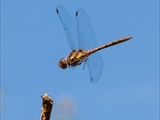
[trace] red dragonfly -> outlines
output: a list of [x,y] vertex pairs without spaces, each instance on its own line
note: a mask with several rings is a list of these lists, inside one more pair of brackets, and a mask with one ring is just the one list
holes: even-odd
[[132,37],[130,36],[124,37],[116,40],[107,44],[97,47],[96,38],[95,33],[88,16],[85,11],[81,8],[76,12],[76,17],[77,25],[69,13],[62,5],[58,5],[56,9],[56,11],[61,22],[64,28],[67,38],[69,44],[71,49],[72,49],[71,53],[66,57],[68,58],[62,58],[59,62],[58,64],[60,68],[65,69],[68,67],[73,67],[73,68],[80,65],[82,62],[87,63],[88,68],[90,76],[90,80],[91,82],[95,82],[98,81],[102,73],[103,67],[103,60],[99,52],[96,51],[98,51],[105,48],[124,42],[131,39]]

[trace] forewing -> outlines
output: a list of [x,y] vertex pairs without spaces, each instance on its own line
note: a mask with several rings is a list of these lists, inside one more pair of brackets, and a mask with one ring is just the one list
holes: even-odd
[[101,56],[97,51],[96,53],[92,54],[88,57],[87,64],[89,72],[90,77],[90,81],[93,82],[97,82],[99,79],[102,73],[103,69],[103,60]]
[[[83,50],[87,50],[97,47],[96,38],[96,36],[94,30],[92,26],[89,18],[87,14],[84,10],[80,8],[76,13],[76,17],[78,32],[78,36],[79,48]],[[98,52],[96,52],[88,56],[87,64],[89,72],[90,77],[90,81],[93,82],[97,82],[99,79],[102,73],[103,69],[103,60],[101,56]]]
[[76,17],[78,32],[78,37],[79,49],[85,50],[90,49],[97,47],[96,38],[94,30],[92,27],[90,20],[86,12],[81,8],[76,12]]
[[61,22],[65,31],[65,33],[67,37],[68,42],[72,50],[77,50],[78,39],[78,35],[76,23],[75,22],[69,13],[62,5],[58,5],[56,9],[56,11]]

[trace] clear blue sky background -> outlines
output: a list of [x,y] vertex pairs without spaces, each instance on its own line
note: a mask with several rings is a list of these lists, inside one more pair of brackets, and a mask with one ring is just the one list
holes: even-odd
[[[158,26],[159,28],[158,9],[159,5],[158,0],[74,0],[1,0],[1,76],[2,101],[1,114],[2,120],[36,120],[40,118],[42,101],[40,97],[42,95],[46,92],[54,99],[54,105],[51,118],[53,120],[99,120],[158,120],[159,114],[159,72],[158,74],[159,62],[158,60],[159,56]],[[100,80],[94,84],[89,81],[89,76],[88,69],[83,70],[83,66],[80,66],[73,70],[69,69],[65,70],[60,69],[57,64],[60,59],[67,56],[71,51],[66,39],[65,32],[55,11],[58,4],[61,4],[66,7],[75,20],[75,11],[80,7],[85,10],[90,18],[93,27],[96,33],[97,39],[97,44],[100,45],[122,37],[130,35],[133,36],[132,40],[101,51],[104,62],[104,69]]]

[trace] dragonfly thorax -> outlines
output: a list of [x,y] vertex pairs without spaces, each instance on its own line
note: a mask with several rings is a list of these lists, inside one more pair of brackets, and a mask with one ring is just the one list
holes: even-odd
[[73,50],[67,57],[66,59],[62,58],[59,62],[58,64],[60,68],[65,69],[68,67],[73,67],[77,66],[86,61],[87,61],[88,57],[86,53],[86,56],[83,50],[77,50],[79,51]]
[[80,65],[82,62],[87,61],[87,56],[85,55],[83,50],[76,50],[78,51],[74,50],[69,54],[69,56],[67,58],[67,62],[68,66],[74,67]]

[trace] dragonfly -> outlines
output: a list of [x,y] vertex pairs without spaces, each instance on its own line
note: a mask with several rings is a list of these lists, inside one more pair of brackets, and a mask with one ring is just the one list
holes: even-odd
[[133,38],[131,36],[127,36],[116,40],[107,44],[97,47],[96,38],[96,36],[94,30],[92,26],[89,18],[86,12],[81,8],[79,8],[76,12],[76,24],[75,22],[69,13],[66,9],[66,8],[61,5],[58,5],[56,9],[56,12],[61,22],[65,32],[67,39],[67,40],[72,51],[71,52],[66,58],[62,58],[59,62],[58,64],[60,68],[65,69],[69,67],[74,68],[84,63],[84,67],[87,64],[91,82],[96,82],[99,80],[103,70],[103,59],[99,52],[98,51],[111,46],[124,42]]

